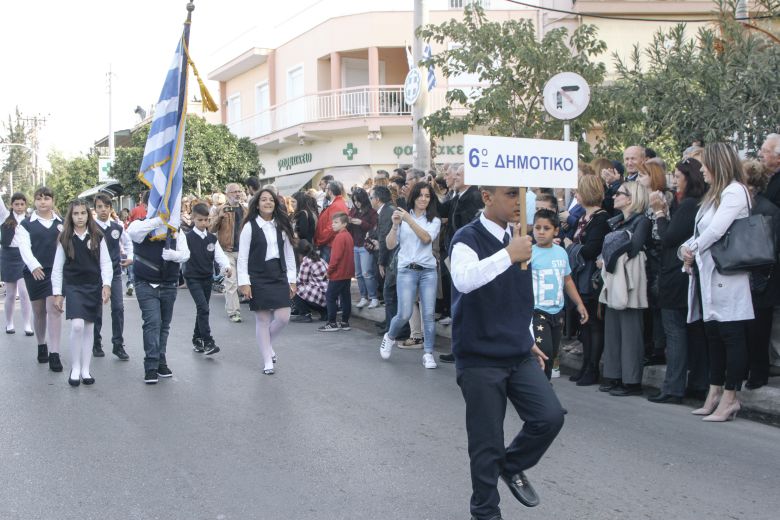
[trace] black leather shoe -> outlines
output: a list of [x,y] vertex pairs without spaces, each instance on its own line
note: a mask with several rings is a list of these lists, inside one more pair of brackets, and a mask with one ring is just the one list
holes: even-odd
[[93,357],[105,357],[105,354],[101,345],[98,344],[93,346]]
[[534,489],[523,472],[511,476],[502,474],[501,475],[501,479],[505,482],[516,499],[524,505],[528,507],[536,507],[539,503],[539,498]]
[[760,388],[765,385],[768,384],[768,380],[763,380],[759,381],[753,380],[748,380],[745,385],[746,389],[754,390]]
[[598,373],[590,370],[586,370],[582,375],[576,382],[576,386],[590,386],[594,385],[598,383]]
[[73,387],[78,387],[80,384],[80,379],[71,379],[69,376],[68,381],[69,385]]
[[648,401],[656,403],[670,403],[679,404],[682,402],[682,398],[678,396],[667,394],[663,392],[659,392],[658,394],[648,397]]
[[25,335],[26,337],[30,337],[34,336],[34,332],[32,331],[25,331]]
[[58,353],[49,353],[49,367],[51,371],[56,372],[62,372],[63,368],[61,363],[60,358]]
[[39,363],[49,363],[49,355],[48,351],[47,344],[38,344],[38,352],[37,359]]
[[84,385],[91,385],[95,383],[95,379],[93,377],[85,378],[82,377],[81,381],[82,381]]
[[666,361],[665,356],[661,355],[653,355],[645,359],[644,366],[666,365]]
[[441,354],[443,355],[439,355],[439,360],[444,363],[454,363],[455,359],[453,354]]
[[6,329],[6,334],[7,334],[11,335],[16,333],[15,329]]
[[[491,517],[488,519],[485,520],[503,520],[502,516],[501,515],[498,515]],[[480,520],[476,518],[477,517],[471,516],[471,520]]]
[[113,346],[112,352],[115,356],[121,360],[125,361],[129,360],[129,356],[126,352],[123,345],[118,344]]
[[598,390],[602,392],[609,392],[617,388],[620,384],[620,380],[606,379],[602,385],[600,385]]
[[613,396],[627,396],[642,395],[642,389],[640,384],[629,384],[627,385],[621,385],[609,391],[609,394]]

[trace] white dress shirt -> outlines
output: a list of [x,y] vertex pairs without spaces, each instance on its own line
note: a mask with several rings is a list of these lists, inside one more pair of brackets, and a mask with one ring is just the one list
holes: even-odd
[[[141,244],[148,234],[162,226],[163,222],[161,218],[155,217],[156,218],[141,220],[135,220],[129,225],[126,231],[132,241]],[[186,237],[181,233],[176,233],[176,249],[172,251],[172,255],[169,261],[173,261],[179,263],[184,263],[190,258],[190,252],[187,243]]]
[[[489,257],[480,260],[477,252],[462,242],[458,242],[453,245],[450,263],[453,283],[460,293],[466,294],[478,289],[491,282],[510,267],[512,263],[508,253],[504,247]],[[509,225],[504,229],[486,217],[483,212],[479,218],[483,226],[499,241],[503,243],[504,237],[507,232],[511,238],[513,231]]]
[[441,228],[441,220],[438,218],[434,218],[429,222],[425,213],[421,216],[417,217],[413,210],[408,213],[414,220],[416,224],[429,234],[431,241],[425,245],[408,223],[402,222],[397,231],[398,243],[396,247],[400,248],[398,252],[397,264],[399,268],[407,267],[409,264],[414,263],[426,268],[436,268],[437,262],[432,249],[434,242],[438,236]]
[[[248,222],[242,229],[239,241],[239,249],[237,261],[238,285],[250,285],[251,281],[248,273],[249,253],[252,241],[252,226]],[[279,247],[277,241],[276,224],[274,220],[267,221],[258,216],[255,221],[263,232],[266,239],[267,246],[266,250],[265,261],[273,259],[280,258]],[[288,283],[296,283],[297,276],[296,269],[295,254],[292,246],[286,233],[282,232],[284,256],[287,272]],[[259,261],[257,258],[252,261]]]
[[[214,256],[216,262],[219,266],[222,272],[226,271],[230,266],[230,262],[228,258],[221,247],[218,240],[215,243],[215,250],[214,248],[215,258]],[[198,236],[204,240],[208,235],[207,230],[201,231],[196,227],[193,227],[192,231]]]
[[[51,277],[52,288],[52,292],[54,296],[62,295],[63,277],[63,271],[66,259],[66,254],[62,244],[58,241]],[[99,260],[101,277],[103,286],[111,286],[113,278],[113,268],[110,256],[105,240],[100,240],[100,249]],[[86,230],[82,235],[74,232],[74,236],[83,241],[89,237],[88,233]]]
[[[30,235],[26,229],[22,226],[17,226],[14,239],[19,249],[22,259],[30,272],[42,267],[40,263],[34,256],[32,252]],[[30,222],[39,221],[44,227],[49,228],[54,224],[61,225],[62,220],[53,213],[51,219],[45,219],[41,217],[34,211],[30,216]]]
[[[120,236],[120,244],[121,252],[124,253],[127,259],[132,260],[134,252],[132,242],[127,231],[123,231]],[[94,219],[103,232],[110,226],[113,221],[109,220],[107,221],[103,221],[99,219]]]
[[[5,208],[1,198],[0,201],[0,225],[5,222],[5,221],[11,213]],[[25,218],[25,213],[21,214],[13,213],[15,219],[17,223],[16,229],[18,230],[20,226],[19,225]],[[14,237],[9,245],[10,248],[18,248],[18,242],[16,233],[15,232]],[[0,235],[2,232],[2,228],[0,228]],[[5,213],[2,211],[5,210]]]

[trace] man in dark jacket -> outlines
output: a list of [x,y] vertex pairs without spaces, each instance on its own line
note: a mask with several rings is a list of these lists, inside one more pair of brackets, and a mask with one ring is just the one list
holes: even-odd
[[[780,134],[768,134],[760,149],[759,156],[767,171],[771,176],[763,195],[776,206],[780,207]],[[773,323],[774,323],[771,340],[771,346],[769,354],[770,364],[770,375],[776,376],[780,374],[780,324],[780,306],[776,306],[774,310]]]

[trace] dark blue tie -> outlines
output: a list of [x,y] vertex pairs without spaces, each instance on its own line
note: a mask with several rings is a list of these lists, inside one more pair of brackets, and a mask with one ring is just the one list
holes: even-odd
[[505,232],[503,239],[503,245],[506,246],[509,244],[510,240],[510,234],[507,232]]

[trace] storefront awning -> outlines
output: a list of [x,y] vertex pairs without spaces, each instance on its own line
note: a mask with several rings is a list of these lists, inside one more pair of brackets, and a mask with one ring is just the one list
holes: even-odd
[[280,195],[288,196],[298,191],[312,179],[312,178],[322,170],[313,170],[305,172],[276,177],[273,184],[277,189]]
[[352,186],[355,185],[363,186],[365,181],[373,176],[371,168],[368,166],[349,166],[347,167],[339,167],[327,168],[323,173],[326,175],[332,175],[334,179],[342,183],[346,192],[349,193]]

